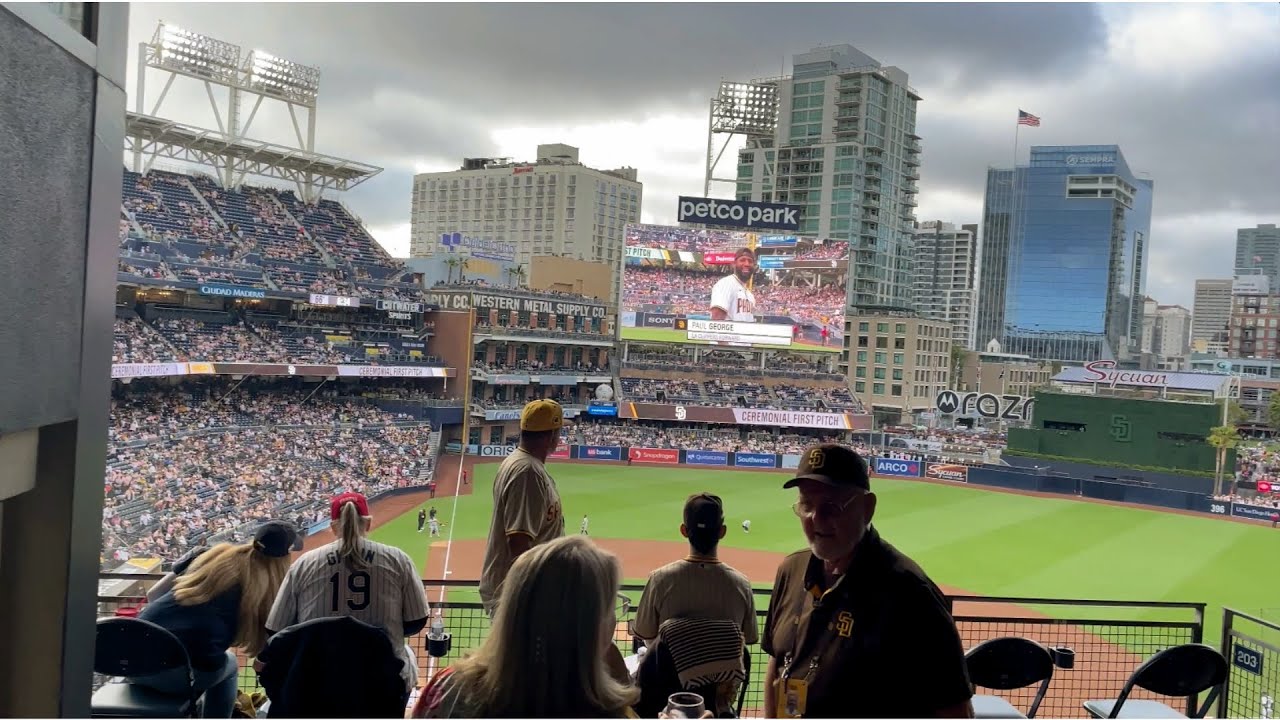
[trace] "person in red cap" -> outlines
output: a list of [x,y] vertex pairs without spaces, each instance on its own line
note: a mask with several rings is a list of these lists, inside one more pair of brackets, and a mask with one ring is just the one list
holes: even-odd
[[407,695],[417,684],[417,664],[404,639],[421,631],[428,621],[429,608],[421,578],[409,556],[401,549],[372,541],[367,536],[372,520],[366,498],[358,492],[346,492],[331,500],[331,532],[338,538],[333,542],[303,554],[292,566],[284,580],[267,621],[267,629],[275,634],[293,625],[318,618],[349,616],[386,630],[405,663],[402,671]]

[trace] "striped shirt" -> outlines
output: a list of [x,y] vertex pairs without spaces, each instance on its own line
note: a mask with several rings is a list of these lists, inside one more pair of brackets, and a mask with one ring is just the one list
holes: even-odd
[[291,566],[283,581],[266,623],[269,631],[278,632],[292,625],[319,618],[349,616],[386,630],[405,665],[402,672],[407,688],[412,689],[417,683],[416,661],[405,644],[403,623],[421,620],[429,616],[429,608],[420,575],[408,555],[400,549],[361,538],[360,548],[366,562],[363,568],[351,567],[338,557],[338,540],[303,554]]
[[695,618],[733,621],[741,627],[745,642],[749,645],[758,642],[758,632],[754,600],[750,584],[746,577],[731,567],[716,560],[701,558],[686,558],[658,568],[650,574],[641,597],[632,631],[642,639],[651,640],[657,637],[659,628],[666,620],[677,618]]

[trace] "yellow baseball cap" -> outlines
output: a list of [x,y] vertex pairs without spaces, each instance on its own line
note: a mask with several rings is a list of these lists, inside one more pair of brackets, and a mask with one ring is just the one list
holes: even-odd
[[542,432],[561,429],[564,424],[563,410],[560,404],[552,400],[542,399],[529,402],[522,411],[520,421],[520,427],[521,431]]

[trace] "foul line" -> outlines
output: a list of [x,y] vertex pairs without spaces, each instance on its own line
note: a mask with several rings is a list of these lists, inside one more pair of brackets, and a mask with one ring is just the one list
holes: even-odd
[[[446,542],[446,548],[441,580],[444,581],[448,579],[453,535],[456,524],[456,514],[458,501],[461,494],[462,475],[465,467],[465,453],[460,455],[458,472],[455,478],[455,492],[449,525],[449,532]],[[426,665],[426,673],[428,682],[436,674],[437,658],[428,654]],[[445,602],[446,588],[442,583],[440,590],[435,615],[443,617],[440,607]],[[429,636],[431,618],[428,618],[428,627],[425,629]],[[424,643],[424,653],[426,650],[426,643]]]

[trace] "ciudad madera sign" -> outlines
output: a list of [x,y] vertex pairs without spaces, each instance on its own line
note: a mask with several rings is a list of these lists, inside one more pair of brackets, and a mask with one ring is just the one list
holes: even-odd
[[943,414],[967,416],[975,413],[979,416],[991,419],[1014,420],[1025,420],[1030,418],[1032,407],[1035,401],[1033,397],[971,392],[961,394],[948,390],[939,393],[935,399],[935,408]]
[[770,203],[680,196],[678,202],[678,222],[753,229],[799,230],[799,207]]

